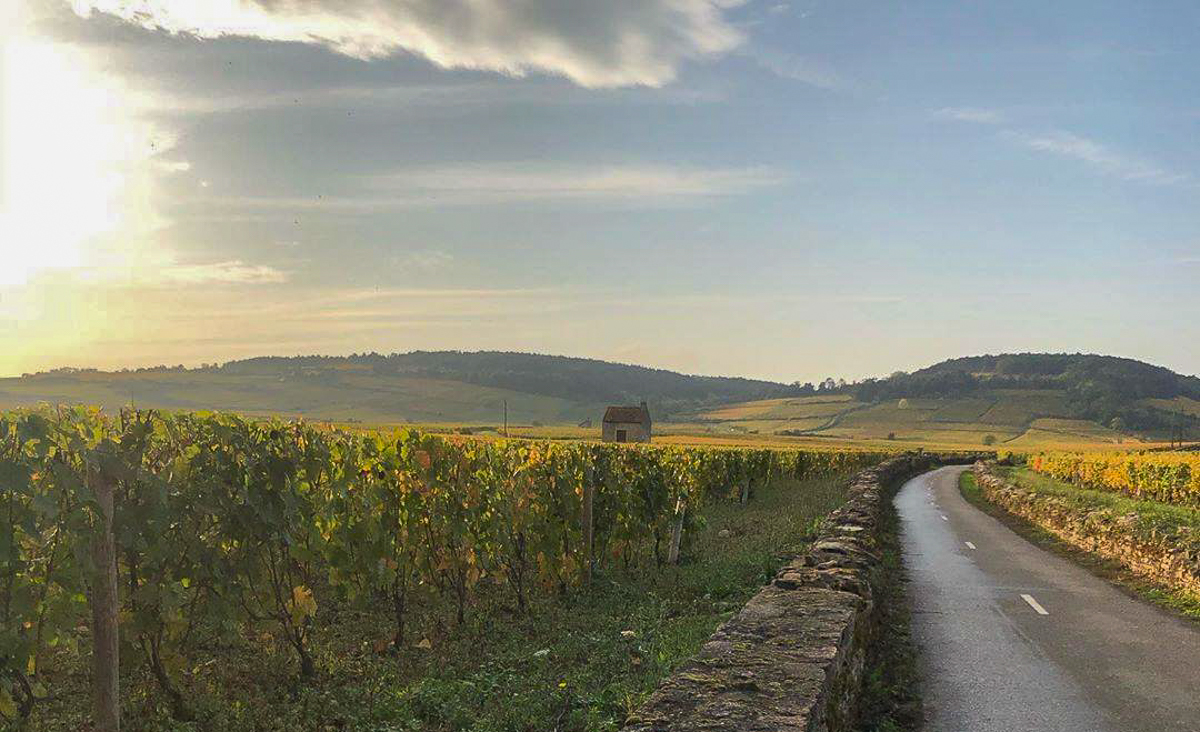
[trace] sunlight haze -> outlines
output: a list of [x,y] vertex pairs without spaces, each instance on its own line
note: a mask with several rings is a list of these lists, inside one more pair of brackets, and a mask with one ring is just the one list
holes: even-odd
[[962,17],[954,4],[925,2],[866,10],[854,3],[665,1],[567,4],[533,18],[495,2],[491,13],[461,15],[458,2],[266,4],[111,0],[21,0],[3,35],[3,200],[0,211],[0,375],[66,366],[111,368],[220,361],[251,356],[431,349],[512,350],[587,356],[701,373],[797,380],[880,375],[967,353],[1050,350],[1125,354],[1188,373],[1200,372],[1200,129],[1200,102],[1195,3],[1005,3]]

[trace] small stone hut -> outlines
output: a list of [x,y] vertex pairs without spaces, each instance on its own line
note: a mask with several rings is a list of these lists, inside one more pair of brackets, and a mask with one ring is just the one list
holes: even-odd
[[609,406],[604,414],[602,426],[602,439],[606,442],[643,442],[647,443],[651,441],[651,418],[647,405],[644,401],[638,406]]

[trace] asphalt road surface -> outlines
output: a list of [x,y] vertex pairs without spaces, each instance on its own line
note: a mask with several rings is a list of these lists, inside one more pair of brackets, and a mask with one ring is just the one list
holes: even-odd
[[965,468],[949,466],[909,480],[895,499],[903,527],[903,545],[913,605],[913,634],[921,654],[928,731],[933,732],[1051,731],[1060,732],[1200,732],[1200,624],[1181,619],[1131,596],[1066,559],[1041,550],[965,501],[958,490],[958,476]]

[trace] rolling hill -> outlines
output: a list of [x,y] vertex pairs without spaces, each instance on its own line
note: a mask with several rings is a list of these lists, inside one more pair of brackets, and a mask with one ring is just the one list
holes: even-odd
[[391,355],[264,357],[199,368],[167,367],[109,372],[86,369],[62,369],[0,380],[0,407],[27,406],[43,402],[97,404],[111,409],[131,404],[151,408],[232,410],[252,414],[276,414],[337,421],[499,424],[507,402],[509,418],[515,423],[571,424],[600,418],[606,404],[648,401],[657,418],[706,406],[787,395],[796,387],[760,380],[685,375],[669,371],[589,359],[502,352],[415,352]]
[[978,445],[987,442],[1014,447],[1035,447],[1048,444],[1114,443],[1145,440],[1196,439],[1200,434],[1200,379],[1129,359],[1081,354],[1008,354],[952,359],[909,374],[900,373],[881,380],[872,379],[842,387],[819,389],[813,395],[729,405],[692,414],[691,418],[711,429],[846,439],[896,440],[923,443]]
[[1063,443],[1106,443],[1200,437],[1200,379],[1129,359],[1073,354],[1016,354],[953,359],[913,372],[841,386],[828,382],[818,387],[739,378],[692,376],[659,369],[587,359],[503,352],[417,352],[387,355],[264,357],[193,369],[173,367],[108,372],[86,369],[64,369],[0,380],[0,408],[47,403],[95,403],[111,409],[126,405],[172,409],[216,409],[346,422],[499,425],[506,406],[511,424],[568,425],[599,419],[605,405],[647,400],[661,430],[693,435],[798,437],[975,446],[989,442],[1018,448]]

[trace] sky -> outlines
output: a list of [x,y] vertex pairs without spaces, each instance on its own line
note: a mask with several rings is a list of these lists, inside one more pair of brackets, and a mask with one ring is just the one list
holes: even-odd
[[64,366],[109,368],[218,362],[250,356],[447,349],[532,351],[631,362],[687,372],[802,381],[884,375],[963,355],[1020,351],[1093,352],[1138,358],[1189,374],[1200,373],[1200,7],[1195,1],[1011,0],[1000,2],[810,0],[21,0],[1,6],[0,139],[0,376]]

